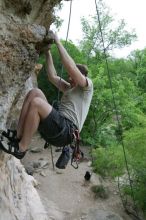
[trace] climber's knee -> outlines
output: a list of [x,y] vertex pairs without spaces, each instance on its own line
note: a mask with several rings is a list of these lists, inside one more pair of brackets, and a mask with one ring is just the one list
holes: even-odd
[[45,96],[43,92],[39,89],[38,88],[34,88],[32,89],[28,92],[27,97],[28,98],[32,100],[36,97],[39,97],[47,101]]
[[35,88],[31,89],[28,93],[28,96],[38,96],[43,93],[42,92],[41,90],[37,88]]
[[39,108],[41,104],[41,99],[39,97],[35,97],[31,100],[30,105],[31,110],[33,108],[34,109],[35,108]]
[[48,116],[52,109],[52,106],[47,102],[41,98],[39,97],[35,97],[30,103],[30,109],[34,111],[36,110],[39,114],[42,119]]

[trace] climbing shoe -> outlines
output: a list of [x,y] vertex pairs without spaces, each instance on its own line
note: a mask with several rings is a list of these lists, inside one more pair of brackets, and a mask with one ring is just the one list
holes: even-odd
[[17,131],[15,130],[7,129],[7,131],[3,131],[2,134],[2,136],[6,137],[9,141],[15,141],[17,138]]
[[63,149],[61,154],[56,163],[56,167],[60,169],[65,169],[70,159],[70,150],[69,146],[65,146]]
[[12,141],[8,142],[5,140],[0,140],[0,149],[7,153],[12,155],[16,157],[17,159],[21,159],[25,156],[26,152],[25,150],[25,152],[21,152],[19,149],[19,146],[18,141]]

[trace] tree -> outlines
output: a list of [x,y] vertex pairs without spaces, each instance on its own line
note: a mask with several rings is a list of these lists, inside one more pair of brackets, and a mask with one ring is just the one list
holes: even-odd
[[146,64],[145,60],[146,62],[146,49],[142,50],[136,50],[130,53],[132,54],[129,55],[129,59],[131,63],[132,68],[131,71],[135,81],[135,84],[144,92],[146,92]]
[[[104,1],[99,1],[98,5],[98,9],[100,18],[100,24],[99,26],[98,15],[90,16],[90,20],[88,20],[83,17],[81,21],[82,25],[83,35],[83,40],[80,41],[80,47],[83,54],[86,59],[88,66],[90,70],[90,75],[94,83],[94,94],[89,114],[83,132],[82,131],[84,137],[88,142],[92,144],[99,143],[105,145],[110,144],[104,141],[108,139],[105,134],[107,134],[107,128],[110,124],[115,123],[113,120],[114,115],[115,115],[113,103],[113,97],[110,85],[109,79],[108,72],[105,60],[105,55],[103,52],[103,44],[100,29],[101,24],[102,33],[104,40],[104,45],[110,73],[113,72],[111,77],[113,89],[118,109],[118,113],[122,115],[125,120],[123,122],[125,127],[129,128],[135,123],[132,114],[134,115],[136,112],[136,101],[133,101],[136,94],[137,90],[135,86],[131,80],[127,78],[126,74],[130,72],[131,67],[128,61],[112,59],[110,56],[110,51],[115,48],[121,48],[125,46],[130,45],[132,41],[136,39],[136,35],[133,30],[131,33],[126,30],[126,24],[124,20],[121,20],[116,24],[113,17],[110,15],[110,11],[108,7],[102,2]],[[90,138],[86,139],[86,136],[89,137],[89,133],[94,135],[94,140]],[[103,138],[100,138],[102,133],[104,133],[103,137],[105,137],[103,142]],[[131,107],[133,110],[131,114],[130,113]],[[114,125],[113,127],[113,131],[111,130],[112,134],[114,131]],[[126,120],[125,117],[126,113],[127,115]],[[124,70],[122,64],[124,64]],[[132,91],[135,89],[135,92]],[[108,137],[112,135],[110,134]]]
[[[114,19],[110,14],[110,10],[109,9],[103,2],[104,1],[99,1],[98,4],[98,8],[99,14],[102,33],[104,40],[104,44],[106,52],[108,52],[115,48],[121,48],[125,46],[130,45],[132,41],[136,40],[136,35],[134,30],[131,31],[131,33],[126,30],[126,24],[124,20],[123,19],[119,21],[117,25]],[[87,58],[88,60],[89,56],[96,56],[98,56],[97,57],[102,54],[98,53],[103,51],[103,44],[100,31],[100,27],[97,14],[96,16],[91,16],[87,20],[84,16],[81,20],[83,33],[83,40],[80,41],[80,45],[84,54]]]

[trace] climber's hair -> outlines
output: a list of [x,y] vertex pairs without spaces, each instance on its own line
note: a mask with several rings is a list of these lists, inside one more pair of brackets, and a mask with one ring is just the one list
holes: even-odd
[[88,69],[86,65],[82,64],[76,64],[77,67],[84,76],[87,76],[88,74]]

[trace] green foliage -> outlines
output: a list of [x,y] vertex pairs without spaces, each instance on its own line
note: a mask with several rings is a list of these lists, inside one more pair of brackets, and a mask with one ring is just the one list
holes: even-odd
[[137,86],[144,92],[146,92],[146,64],[145,59],[146,61],[146,49],[142,50],[138,50],[131,52],[130,57],[129,55],[129,59],[131,63],[132,68],[131,69],[134,81]]
[[[114,177],[119,176],[119,177],[124,175],[126,171],[126,167],[125,160],[126,159],[128,163],[128,167],[130,175],[130,177],[132,181],[132,187],[134,195],[134,197],[138,206],[142,208],[145,213],[146,211],[146,191],[145,187],[146,179],[146,162],[145,164],[146,156],[146,140],[145,136],[146,132],[146,124],[144,122],[142,127],[137,127],[133,128],[128,131],[124,132],[124,149],[126,154],[126,158],[125,159],[124,154],[123,147],[119,145],[114,145],[111,147],[105,148],[101,147],[101,146],[93,150],[92,154],[93,154],[94,161],[93,159],[93,165],[94,171],[98,173],[103,176],[103,177],[108,176]],[[129,183],[124,181],[123,185],[122,186],[124,193],[129,194],[127,195],[133,196],[132,193],[131,188],[129,185]],[[143,119],[145,120],[145,116]]]
[[[145,161],[146,157],[146,140],[145,136],[146,132],[146,126],[144,127],[138,127],[134,128],[127,132],[126,132],[124,136],[125,136],[124,141],[125,139],[125,145],[127,149],[129,157],[128,163],[129,163],[130,172],[132,175],[132,183],[134,191],[135,198],[140,207],[146,212],[146,190],[145,186],[146,180],[146,165]],[[127,193],[131,195],[131,193],[130,189],[126,186],[125,188]]]
[[[119,121],[123,128],[124,142],[129,141],[125,150],[132,179],[135,197],[137,203],[145,212],[146,208],[146,192],[145,188],[146,178],[146,167],[145,162],[146,154],[145,149],[146,115],[145,117],[146,109],[146,95],[145,93],[146,89],[145,85],[146,61],[146,50],[133,52],[128,60],[122,59],[112,59],[108,54],[108,61],[109,73],[107,70],[99,41],[102,40],[96,34],[99,29],[94,23],[92,27],[90,23],[83,18],[84,39],[81,43],[82,49],[84,54],[87,58],[91,73],[91,77],[94,83],[94,94],[91,107],[83,130],[82,135],[84,142],[93,146],[94,146],[93,155],[94,158],[93,165],[94,170],[103,176],[110,176],[115,177],[124,175],[126,169],[123,148],[116,141],[115,133],[117,126],[117,122],[116,118],[118,113]],[[106,31],[103,27],[103,33],[106,37],[105,41],[106,49],[110,50],[110,48],[121,47],[135,38],[135,36],[129,35],[124,31],[125,36],[120,39],[118,35],[114,35],[116,31],[111,34],[111,38],[106,35]],[[125,193],[131,195],[131,190],[127,184],[123,186]],[[121,21],[118,32],[122,36],[120,33],[120,29],[124,28],[125,24]],[[105,26],[105,21],[113,21],[108,16],[103,22]]]
[[[59,30],[63,22],[63,18],[62,20],[59,16],[55,15],[55,19],[53,23],[53,24],[56,28],[57,29]],[[60,10],[61,10],[63,5],[61,1],[59,4],[58,3],[54,10],[55,13]]]
[[119,176],[123,174],[124,174],[125,168],[123,153],[122,148],[121,146],[115,146],[107,148],[104,148],[100,146],[99,148],[93,149],[93,156],[94,160],[93,161],[93,165],[94,171],[98,173],[104,177],[106,176],[110,176],[114,177]]
[[[84,54],[87,58],[87,60],[95,54],[97,55],[96,57],[100,58],[97,60],[100,60],[103,53],[103,44],[101,35],[100,30],[100,26],[101,26],[102,31],[102,35],[104,39],[104,46],[106,51],[108,51],[115,48],[121,48],[125,46],[130,45],[132,41],[136,39],[136,35],[134,30],[131,31],[131,33],[126,30],[126,24],[124,20],[120,20],[118,24],[116,24],[112,15],[110,15],[110,11],[108,7],[105,5],[103,1],[99,1],[98,4],[98,9],[100,20],[100,25],[99,24],[97,13],[95,16],[91,16],[87,19],[83,17],[81,20],[83,33],[83,40],[80,41],[80,45]],[[98,52],[100,51],[101,53]]]
[[109,195],[107,188],[102,185],[93,185],[91,188],[91,189],[94,193],[95,194],[95,198],[99,198],[106,199],[110,196]]
[[[114,143],[115,139],[112,134],[114,134],[114,130],[117,123],[116,118],[116,114],[119,114],[120,122],[126,130],[132,127],[141,123],[139,120],[138,115],[142,114],[142,111],[138,108],[140,92],[139,91],[132,80],[126,77],[126,73],[118,68],[120,62],[122,66],[124,62],[120,60],[109,60],[109,72],[111,76],[111,87],[110,84],[109,78],[104,65],[102,64],[99,65],[96,71],[96,76],[95,72],[91,72],[91,77],[93,78],[94,88],[94,96],[93,96],[91,108],[84,127],[83,134],[84,142],[96,146],[97,141],[101,145],[108,146]],[[86,138],[88,136],[89,130],[93,138],[94,136],[94,141]],[[112,124],[114,125],[110,131],[110,136],[107,128]],[[125,67],[125,71],[130,69]],[[124,65],[126,67],[126,61]]]

